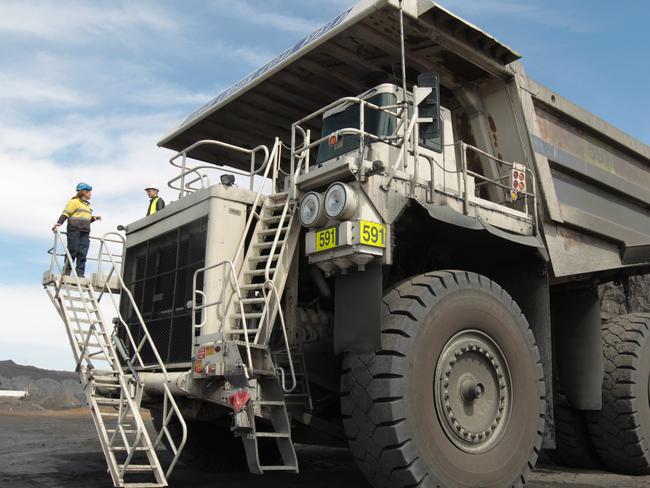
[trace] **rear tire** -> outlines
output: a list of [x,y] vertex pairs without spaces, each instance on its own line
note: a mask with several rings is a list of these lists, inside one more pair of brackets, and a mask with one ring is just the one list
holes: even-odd
[[545,388],[542,367],[533,335],[523,314],[509,295],[495,283],[478,274],[456,271],[426,273],[405,281],[386,294],[383,301],[382,348],[379,352],[363,354],[348,353],[344,359],[341,381],[341,403],[345,430],[352,453],[363,473],[375,488],[440,487],[492,487],[521,486],[536,462],[544,432]]
[[582,469],[599,469],[601,465],[590,438],[584,413],[571,407],[563,394],[558,392],[555,398],[554,413],[556,440],[556,449],[547,451],[552,460],[559,466]]
[[619,316],[605,323],[603,327],[603,350],[605,365],[602,393],[602,407],[600,411],[587,412],[588,426],[595,448],[603,462],[609,470],[625,474],[641,475],[650,473],[650,403],[649,390],[650,368],[650,313],[637,313]]

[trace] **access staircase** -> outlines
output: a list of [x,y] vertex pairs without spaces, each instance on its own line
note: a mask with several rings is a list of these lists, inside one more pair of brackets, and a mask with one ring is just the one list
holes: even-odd
[[[143,392],[143,384],[134,369],[134,365],[141,365],[140,351],[145,344],[154,350],[156,357],[160,359],[146,328],[144,337],[140,343],[136,343],[127,328],[128,341],[131,345],[132,356],[127,356],[125,344],[116,335],[109,335],[109,325],[103,318],[100,305],[100,298],[107,295],[116,303],[110,283],[116,278],[124,295],[133,299],[119,275],[115,255],[108,250],[108,235],[100,239],[99,264],[99,282],[104,284],[100,289],[96,289],[90,279],[77,276],[74,268],[69,276],[62,272],[66,262],[72,261],[67,248],[61,237],[61,233],[57,231],[52,251],[52,264],[43,281],[47,293],[64,323],[83,388],[107,463],[114,487],[164,487],[182,451],[186,437],[186,425],[168,388],[165,393],[163,419],[163,426],[157,438],[152,441],[140,411],[140,404]],[[161,446],[164,437],[174,454],[168,469],[164,471],[155,450]],[[175,416],[184,431],[180,444],[176,445],[166,427]],[[101,263],[108,263],[110,271],[104,275]],[[64,264],[59,263],[59,258],[64,258]],[[121,237],[118,233],[110,235]],[[117,318],[123,322],[121,315]]]
[[[299,224],[295,216],[295,203],[287,193],[275,193],[267,196],[258,211],[254,208],[252,217],[257,219],[248,248],[240,266],[236,285],[224,317],[224,340],[233,342],[238,345],[247,361],[248,375],[257,380],[258,395],[248,408],[252,415],[251,427],[235,432],[241,436],[245,447],[250,471],[259,474],[269,471],[285,471],[298,472],[298,463],[291,438],[290,423],[284,396],[295,388],[296,378],[293,364],[290,360],[287,369],[279,369],[274,365],[270,348],[270,342],[277,318],[281,327],[282,339],[288,351],[289,345],[281,305],[281,298],[295,251],[299,234]],[[279,455],[270,463],[259,454],[263,452],[275,451]],[[256,406],[263,417],[256,419],[252,413]],[[269,449],[268,443],[274,441],[276,450]]]

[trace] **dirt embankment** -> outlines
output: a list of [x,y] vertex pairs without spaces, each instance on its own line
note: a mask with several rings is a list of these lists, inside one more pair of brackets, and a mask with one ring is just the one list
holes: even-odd
[[77,373],[70,372],[40,369],[32,366],[19,365],[10,360],[0,361],[0,389],[7,390],[26,390],[30,393],[26,399],[14,399],[0,398],[0,406],[21,410],[25,409],[48,410],[57,410],[80,407],[83,403],[84,399]]

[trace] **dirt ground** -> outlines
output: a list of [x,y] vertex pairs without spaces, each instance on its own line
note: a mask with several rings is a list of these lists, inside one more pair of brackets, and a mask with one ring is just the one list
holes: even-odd
[[[77,409],[52,412],[11,410],[5,408],[0,410],[0,488],[112,488],[88,409]],[[222,487],[253,488],[331,488],[369,488],[345,450],[297,446],[302,469],[300,475],[267,475],[260,477],[244,474],[218,475],[180,466],[173,475],[170,486],[175,487],[191,486],[195,488]],[[529,486],[539,488],[569,487],[574,488],[615,486],[619,488],[650,487],[650,477],[629,477],[600,472],[568,471],[549,466],[539,468],[533,475]]]

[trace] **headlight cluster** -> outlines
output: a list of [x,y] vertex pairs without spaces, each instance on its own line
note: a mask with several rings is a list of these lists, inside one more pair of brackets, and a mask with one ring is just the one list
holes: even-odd
[[337,182],[330,185],[324,196],[320,193],[314,192],[309,192],[303,197],[300,210],[300,219],[303,226],[308,227],[316,227],[323,226],[329,220],[344,220],[352,218],[357,210],[358,202],[358,197],[356,191],[348,185],[340,182]]

